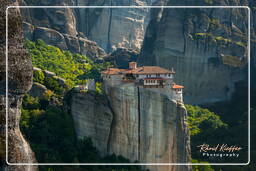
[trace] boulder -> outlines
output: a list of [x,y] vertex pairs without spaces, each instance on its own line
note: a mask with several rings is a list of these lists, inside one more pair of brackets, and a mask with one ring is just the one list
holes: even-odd
[[79,40],[80,48],[80,52],[81,54],[86,56],[91,59],[95,59],[104,57],[106,54],[104,50],[98,46],[96,42],[88,40],[89,39],[81,38],[80,36]]
[[52,78],[56,80],[61,87],[66,87],[66,83],[65,85],[66,81],[66,80],[62,78],[57,76],[53,76]]
[[44,94],[47,89],[44,85],[40,84],[41,83],[34,82],[32,86],[32,87],[28,93],[32,96],[34,97],[43,98],[44,96]]
[[46,43],[52,45],[59,47],[60,49],[67,50],[67,47],[64,36],[60,33],[57,31],[53,29],[41,27],[36,27],[34,31],[34,36],[33,38],[34,40],[41,39]]
[[71,36],[67,34],[64,34],[65,40],[69,51],[71,51],[73,53],[80,53],[80,48],[79,41],[77,37]]
[[57,75],[53,72],[45,70],[43,70],[43,72],[45,76],[46,77],[50,78],[55,76]]
[[139,51],[134,49],[124,48],[118,48],[105,58],[105,61],[113,62],[118,68],[129,68],[129,62],[136,61],[139,56]]

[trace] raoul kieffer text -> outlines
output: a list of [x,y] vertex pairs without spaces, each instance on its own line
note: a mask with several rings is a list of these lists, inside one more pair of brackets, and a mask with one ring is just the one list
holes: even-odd
[[210,146],[210,145],[205,143],[198,146],[197,146],[202,154],[203,156],[212,157],[239,157],[239,153],[238,152],[243,149],[242,148],[238,146],[234,145],[229,146],[228,144],[219,144],[212,146]]

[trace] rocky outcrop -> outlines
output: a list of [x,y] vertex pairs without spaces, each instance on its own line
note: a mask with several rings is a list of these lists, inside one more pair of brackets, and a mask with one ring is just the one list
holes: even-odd
[[[186,123],[187,114],[184,105],[172,100],[167,96],[149,89],[139,88],[130,84],[111,87],[105,84],[109,105],[105,97],[103,101],[96,96],[89,93],[76,92],[72,94],[71,103],[71,110],[78,137],[86,136],[91,137],[95,145],[99,148],[101,152],[107,152],[107,154],[112,154],[121,155],[129,159],[133,162],[138,161],[142,163],[185,163],[190,162],[190,140]],[[187,171],[192,169],[188,166],[146,166],[145,168],[154,171],[167,171],[171,170],[180,171]]]
[[[5,165],[5,152],[6,154],[5,146],[6,140],[5,134],[6,129],[5,125],[6,121],[6,108],[8,111],[8,159],[7,159],[9,163],[33,163],[37,162],[33,153],[29,145],[24,138],[21,133],[19,128],[19,124],[21,112],[21,105],[23,94],[27,92],[31,88],[32,82],[32,64],[23,46],[22,25],[20,14],[20,11],[16,9],[9,9],[9,23],[8,46],[9,51],[8,52],[8,92],[9,90],[8,99],[8,104],[6,104],[6,98],[5,93],[6,89],[5,70],[6,69],[5,62],[5,12],[6,6],[15,5],[19,4],[16,2],[11,3],[8,1],[2,0],[0,10],[0,78],[0,159],[1,165]],[[33,171],[38,170],[37,166],[8,166],[6,170],[15,171],[26,170]]]
[[80,49],[80,53],[84,55],[85,55],[91,59],[100,58],[105,57],[106,55],[105,51],[102,48],[98,46],[96,42],[88,40],[89,39],[81,38],[81,37],[77,40],[79,41]]
[[[53,29],[57,31],[58,32],[68,34],[72,36],[77,36],[76,19],[74,14],[74,10],[71,8],[45,8],[31,9],[27,8],[21,10],[21,13],[23,17],[23,21],[30,23],[35,26],[38,27],[44,27]],[[19,5],[29,6],[27,5],[38,6],[62,6],[73,5],[73,4],[72,0],[60,0],[52,1],[48,0],[44,1],[33,1],[21,0]]]
[[[79,9],[80,20],[86,19],[86,21],[78,27],[88,38],[95,41],[108,52],[120,47],[125,47],[129,48],[140,49],[142,42],[143,42],[144,34],[148,21],[147,15],[149,14],[149,9],[123,8],[117,8],[113,9],[109,8],[103,9]],[[126,0],[124,1],[112,0],[108,0],[103,3],[104,6],[108,5],[109,6],[113,5],[117,6],[132,5],[150,5],[150,3],[144,0],[130,1]],[[90,2],[87,4],[92,5],[100,3],[100,0],[95,2]],[[77,1],[79,6],[80,2],[81,1]]]
[[113,63],[117,68],[129,68],[129,62],[136,61],[139,56],[139,51],[137,50],[126,48],[118,48],[118,49],[112,52],[111,54],[104,58],[105,61]]
[[32,96],[34,97],[43,98],[44,96],[44,94],[47,90],[47,88],[43,85],[39,83],[35,82],[34,82],[32,86],[32,87],[28,93]]
[[55,30],[47,28],[42,27],[38,27],[34,29],[33,38],[35,40],[40,39],[44,40],[47,44],[53,45],[59,47],[60,49],[67,50],[67,47],[64,36]]
[[[186,110],[183,105],[169,99],[168,96],[152,91],[149,89],[140,88],[129,85],[121,85],[117,87],[107,87],[107,92],[114,115],[108,149],[109,154],[114,153],[125,157],[133,161],[139,160],[137,161],[144,163],[186,163],[190,161],[190,149],[189,136],[186,124],[185,125],[186,115]],[[191,168],[187,166],[177,166],[155,167],[147,166],[146,168],[159,171],[176,170],[176,171],[183,170],[188,170]]]
[[[145,8],[146,9],[132,8],[117,8],[113,9],[109,8],[101,9],[90,9],[77,9],[77,21],[85,21],[83,22],[78,22],[78,30],[86,35],[90,39],[95,41],[108,52],[112,52],[111,51],[121,47],[140,49],[144,37],[144,33],[147,26],[149,20],[148,16],[150,10]],[[155,1],[141,0],[132,0],[134,1],[126,0],[121,1],[117,0],[108,0],[104,1],[100,0],[92,1],[84,1],[78,0],[75,5],[101,6],[139,6],[145,6],[150,5]]]
[[77,137],[81,139],[85,137],[90,137],[94,145],[99,151],[101,155],[107,155],[107,147],[113,116],[113,114],[108,105],[108,102],[105,96],[98,96],[91,92],[84,93],[77,91],[72,91],[71,108],[71,114],[72,114]]
[[74,53],[79,53],[88,57],[93,60],[100,58],[102,58],[106,56],[106,54],[104,50],[98,46],[96,42],[88,40],[87,38],[78,37],[69,35],[67,34],[63,34],[53,29],[48,28],[44,27],[35,27],[31,24],[26,22],[23,22],[23,26],[24,30],[25,30],[24,35],[27,39],[34,41],[40,39],[47,43],[47,44],[55,46],[63,50],[68,50]]
[[[111,9],[107,8],[103,9],[92,8],[88,9],[83,8],[71,9],[67,8],[49,9],[45,8],[43,9],[26,9],[22,10],[24,21],[31,24],[36,27],[43,27],[52,29],[62,34],[67,34],[73,37],[88,37],[88,39],[94,41],[107,52],[111,52],[111,51],[121,47],[140,49],[146,28],[149,21],[150,9],[144,8],[145,9],[133,8],[121,8]],[[24,5],[48,5],[52,6],[57,5],[98,6],[108,6],[112,5],[119,6],[145,6],[154,4],[157,0],[121,0],[123,1],[115,0],[108,0],[104,1],[100,0],[91,1],[83,0],[71,1],[73,0],[55,1],[29,1],[23,0],[21,4]]]
[[[139,61],[140,65],[156,65],[167,68],[173,67],[176,71],[175,81],[180,83],[185,86],[184,93],[184,99],[185,103],[192,103],[196,104],[207,103],[224,100],[228,100],[233,92],[235,82],[247,79],[247,61],[248,57],[247,48],[248,21],[247,17],[247,9],[165,9],[161,11],[153,11],[156,13],[152,19],[147,29]],[[185,0],[169,0],[167,5],[207,5],[207,3],[202,1],[198,2]],[[247,1],[236,1],[231,0],[227,1],[212,1],[214,5],[248,5]]]

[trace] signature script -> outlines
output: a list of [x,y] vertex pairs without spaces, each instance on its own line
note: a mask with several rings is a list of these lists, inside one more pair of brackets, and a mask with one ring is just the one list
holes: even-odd
[[233,145],[229,146],[228,144],[218,144],[215,146],[211,146],[208,144],[202,144],[196,147],[200,148],[200,152],[206,152],[211,151],[218,152],[216,151],[221,152],[231,152],[240,151],[242,148],[238,146]]

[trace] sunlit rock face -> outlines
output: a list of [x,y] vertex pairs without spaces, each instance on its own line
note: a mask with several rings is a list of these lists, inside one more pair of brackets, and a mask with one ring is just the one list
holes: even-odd
[[[30,23],[35,27],[42,27],[52,29],[62,34],[67,34],[74,37],[86,37],[90,40],[94,41],[107,52],[111,52],[117,48],[123,47],[128,48],[140,49],[143,41],[145,31],[150,18],[150,9],[148,8],[92,8],[53,8],[51,9],[43,8],[37,9],[23,9],[22,12],[23,19],[26,23]],[[158,5],[160,1],[158,2],[154,0],[126,0],[122,1],[116,0],[109,0],[105,1],[99,0],[92,1],[84,0],[79,0],[75,1],[69,0],[59,1],[51,1],[33,2],[24,0],[20,2],[23,5],[46,5],[50,6],[61,5],[65,6],[69,5],[78,6],[143,6]]]
[[145,21],[145,16],[148,11],[147,9],[103,9],[98,19],[94,24],[90,30],[88,34],[89,39],[96,41],[99,45],[108,51],[114,50],[120,47],[125,47],[137,49],[140,49],[141,45],[143,41],[146,24]]
[[[71,111],[75,125],[76,131],[78,138],[87,137],[92,138],[93,144],[98,148],[102,155],[111,154],[121,155],[133,162],[137,161],[143,163],[186,163],[190,162],[190,140],[187,125],[186,126],[187,113],[184,105],[175,101],[171,100],[168,96],[158,92],[143,88],[139,88],[131,84],[127,84],[115,86],[111,86],[105,83],[106,97],[98,97],[89,92],[88,93],[78,92],[72,93],[71,100]],[[180,171],[190,171],[192,167],[186,166],[144,166],[151,171],[167,171],[171,170]]]
[[82,93],[74,90],[71,97],[71,111],[77,136],[79,139],[83,139],[85,137],[90,137],[94,145],[99,151],[102,156],[107,155],[107,146],[110,133],[111,125],[113,119],[113,115],[111,109],[109,108],[107,99],[103,97],[94,96],[94,94],[89,92],[90,93]]
[[[174,68],[176,72],[175,81],[180,83],[185,86],[184,93],[184,99],[185,103],[201,104],[225,100],[228,100],[233,92],[235,83],[242,80],[247,80],[248,58],[248,49],[247,45],[248,29],[248,9],[165,9],[161,11],[154,10],[155,18],[152,18],[146,32],[144,41],[139,60],[140,65],[157,65],[166,68]],[[204,2],[199,2],[184,0],[169,0],[167,5],[190,5],[194,3],[194,5],[208,5]],[[233,1],[213,1],[213,5],[248,5],[255,2],[251,1]],[[255,35],[255,29],[250,31]]]
[[[135,86],[128,85],[110,86],[106,85],[107,93],[114,116],[113,120],[108,149],[109,153],[113,153],[122,155],[133,161],[138,161],[142,163],[186,163],[190,162],[190,146],[188,130],[186,123],[187,113],[185,107],[181,104],[168,98],[166,95],[143,88],[139,88]],[[178,171],[185,170],[189,171],[191,168],[188,166],[168,166],[162,167],[146,166],[145,168],[155,171],[166,171],[173,170]]]
[[[5,41],[5,12],[6,6],[14,5],[18,5],[18,2],[1,1],[0,18],[0,78],[0,158],[1,166],[6,165],[6,151],[5,146],[7,142],[5,138],[6,132],[6,108],[8,111],[8,156],[7,160],[11,163],[37,163],[35,156],[26,140],[24,138],[20,131],[19,124],[21,112],[21,106],[23,94],[24,94],[31,88],[32,82],[32,64],[30,60],[26,51],[23,46],[22,25],[20,13],[19,9],[9,9],[8,12],[9,17],[8,20],[9,25],[8,34],[8,86],[9,84],[8,91],[9,91],[8,98],[8,104],[7,106],[5,92],[6,94],[6,84]],[[38,170],[37,166],[4,166],[6,170],[14,171],[18,171],[25,170],[34,171]]]

